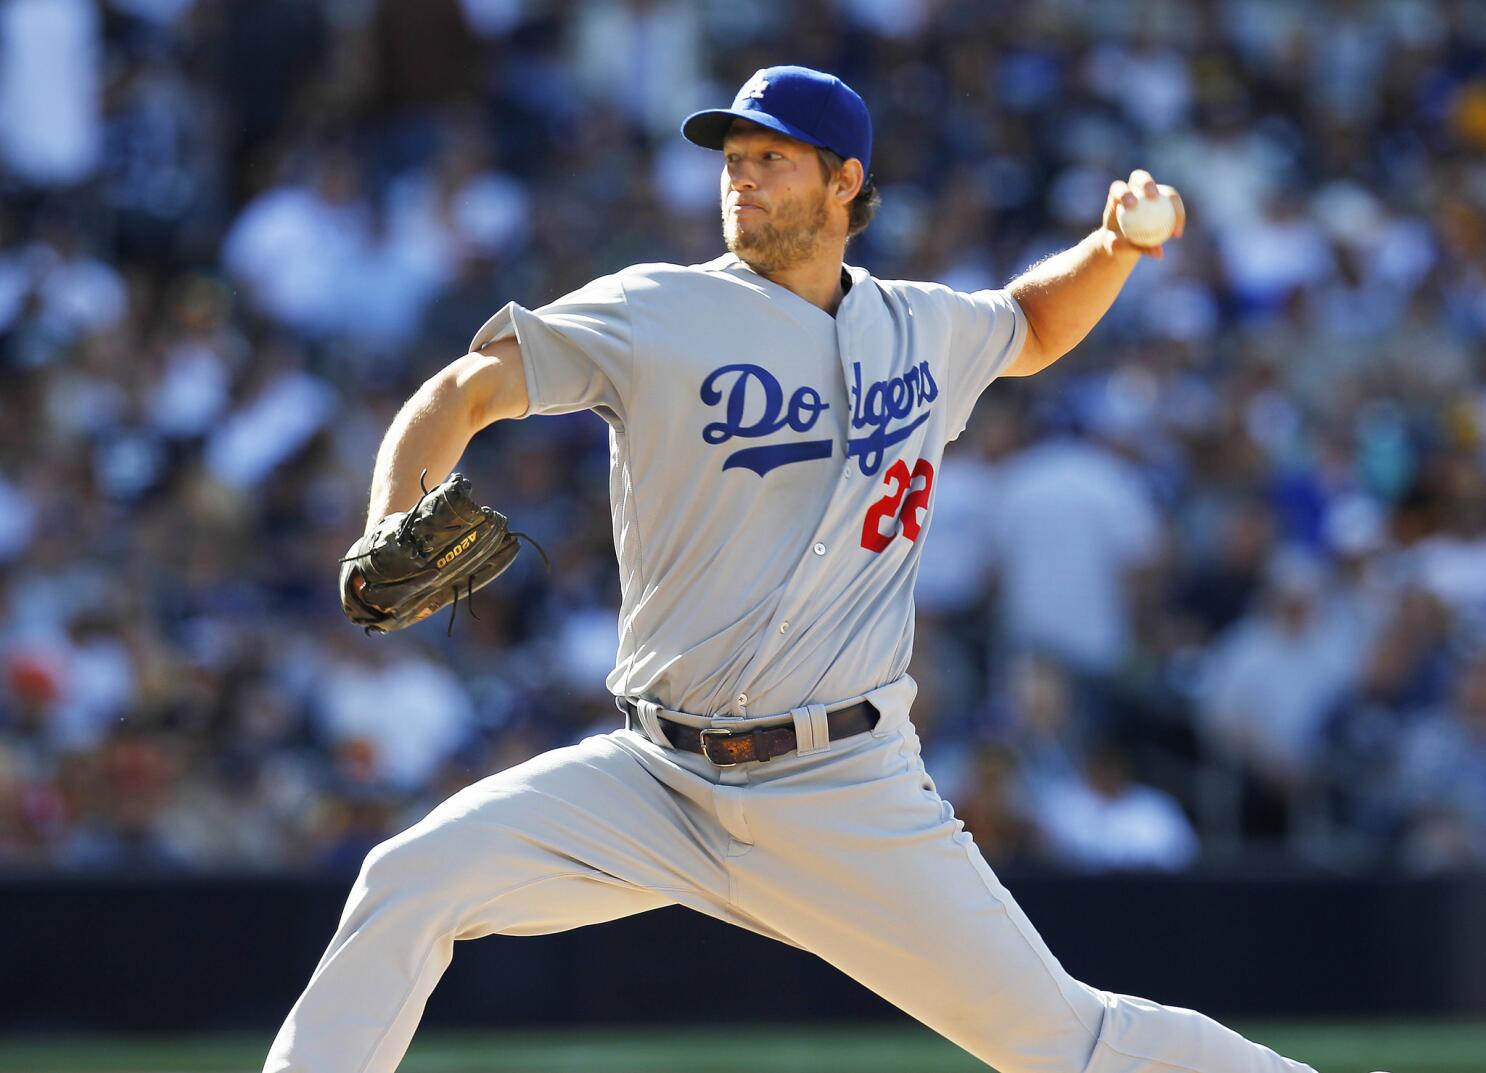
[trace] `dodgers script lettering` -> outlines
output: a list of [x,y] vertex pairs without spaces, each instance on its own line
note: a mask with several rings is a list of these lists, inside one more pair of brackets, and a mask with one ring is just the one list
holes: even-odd
[[908,423],[889,431],[889,422],[907,417],[918,406],[927,407],[938,395],[938,387],[925,360],[902,376],[868,383],[864,388],[860,363],[853,363],[852,406],[851,424],[854,429],[870,428],[870,432],[863,436],[850,438],[847,446],[848,456],[855,456],[864,475],[875,475],[881,467],[886,448],[902,441],[929,416],[928,408]]
[[[768,370],[754,364],[738,363],[723,366],[709,374],[703,382],[700,393],[701,401],[709,407],[724,403],[724,420],[707,424],[701,433],[707,444],[722,444],[736,437],[753,438],[767,436],[787,426],[794,432],[808,432],[815,426],[821,413],[830,408],[815,388],[803,385],[793,393],[786,406],[783,388]],[[762,475],[779,466],[789,463],[829,457],[832,449],[831,438],[825,438],[748,448],[732,452],[724,462],[722,469],[745,468]]]
[[[788,395],[771,371],[748,362],[721,366],[706,376],[700,388],[700,400],[708,407],[722,407],[721,419],[704,424],[701,437],[708,445],[721,445],[732,440],[764,438],[786,429],[796,433],[809,433],[830,406],[814,386],[801,386]],[[863,475],[876,475],[883,463],[886,450],[904,440],[929,417],[930,406],[940,392],[927,362],[921,362],[900,376],[864,382],[860,362],[852,365],[850,429],[865,432],[847,438],[846,457],[856,459]],[[824,437],[747,447],[732,451],[724,460],[722,470],[744,468],[761,475],[786,464],[830,457],[833,453],[832,438]]]

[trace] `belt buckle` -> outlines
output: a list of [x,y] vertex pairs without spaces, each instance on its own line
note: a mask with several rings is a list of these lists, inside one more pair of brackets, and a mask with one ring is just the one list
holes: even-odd
[[712,727],[700,729],[701,751],[705,758],[718,767],[725,768],[739,766],[738,762],[730,759],[719,760],[715,759],[707,747],[709,740],[714,739],[727,739],[735,736],[733,729],[724,727]]

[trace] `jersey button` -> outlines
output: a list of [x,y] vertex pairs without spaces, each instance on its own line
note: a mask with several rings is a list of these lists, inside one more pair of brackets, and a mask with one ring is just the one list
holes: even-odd
[[813,546],[812,551],[818,556],[824,555],[827,550],[827,546],[823,543],[817,541]]
[[738,705],[746,705],[748,701],[748,697],[746,693],[741,693],[736,697]]
[[783,621],[779,627],[779,631],[782,635],[788,633],[791,624],[787,621]]

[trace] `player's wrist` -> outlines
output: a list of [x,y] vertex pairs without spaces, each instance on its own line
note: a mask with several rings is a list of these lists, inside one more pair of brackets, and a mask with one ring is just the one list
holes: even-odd
[[1100,252],[1123,263],[1134,265],[1142,256],[1141,251],[1135,247],[1116,230],[1107,226],[1102,226],[1092,237]]

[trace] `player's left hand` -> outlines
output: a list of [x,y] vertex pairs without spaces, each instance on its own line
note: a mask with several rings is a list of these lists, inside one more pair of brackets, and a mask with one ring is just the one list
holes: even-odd
[[1146,246],[1138,245],[1125,236],[1117,217],[1117,208],[1123,203],[1127,211],[1136,207],[1140,198],[1155,198],[1163,196],[1171,199],[1175,212],[1175,224],[1168,241],[1182,237],[1186,220],[1185,208],[1180,195],[1174,187],[1157,184],[1149,172],[1143,169],[1135,169],[1127,181],[1116,180],[1111,184],[1103,217],[1103,228],[1111,233],[1113,250],[1131,250],[1158,260],[1164,257],[1162,245]]
[[506,517],[489,507],[480,506],[472,500],[469,480],[456,471],[433,489],[427,489],[412,510],[387,515],[353,545],[340,563],[340,584],[343,609],[348,619],[372,633],[385,633],[408,626],[473,593],[504,571],[517,555],[519,533],[510,532]]

